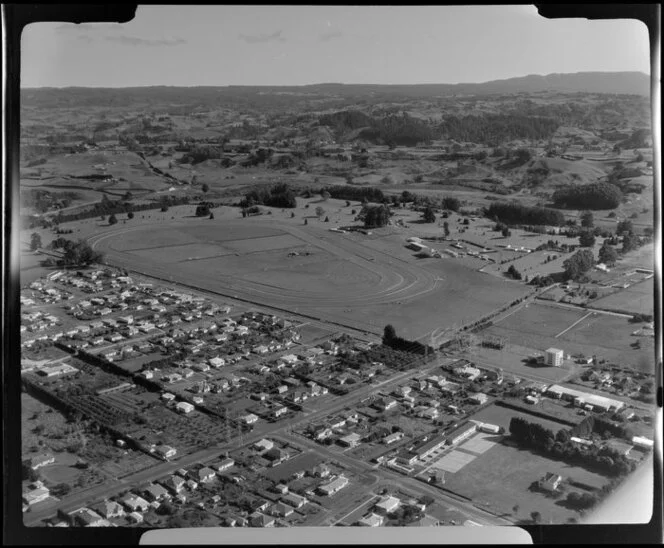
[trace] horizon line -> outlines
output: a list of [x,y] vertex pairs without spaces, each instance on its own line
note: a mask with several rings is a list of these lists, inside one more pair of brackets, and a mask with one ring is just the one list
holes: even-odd
[[598,74],[638,74],[651,78],[651,74],[642,71],[630,70],[622,71],[593,71],[559,72],[544,74],[533,73],[519,76],[514,76],[478,82],[469,82],[447,83],[443,82],[413,83],[355,83],[333,82],[323,82],[303,84],[235,84],[213,85],[209,84],[199,85],[177,85],[157,84],[114,86],[88,86],[84,85],[56,86],[20,87],[21,90],[34,90],[55,89],[59,90],[74,89],[123,89],[152,88],[156,87],[165,88],[230,88],[234,87],[277,88],[327,86],[414,86],[449,86],[482,85],[497,82],[501,82],[532,77],[545,77],[565,75]]

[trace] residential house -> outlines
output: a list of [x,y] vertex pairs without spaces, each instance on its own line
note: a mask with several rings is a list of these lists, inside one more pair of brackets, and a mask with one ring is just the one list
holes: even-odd
[[42,467],[55,462],[55,457],[50,453],[43,453],[32,457],[25,462],[29,465],[32,470],[36,470]]
[[278,503],[272,505],[269,510],[270,514],[280,517],[286,517],[292,515],[294,512],[294,508],[288,505],[281,502],[276,502]]
[[122,498],[119,502],[121,504],[131,512],[143,512],[147,511],[150,506],[148,501],[141,497],[132,493],[129,493]]
[[209,483],[216,478],[216,472],[212,469],[208,467],[204,467],[199,470],[193,475],[193,479],[194,479],[201,483]]
[[295,493],[288,493],[281,496],[281,501],[297,509],[303,507],[308,501],[308,499]]
[[230,458],[225,458],[225,459],[221,461],[217,466],[216,464],[216,468],[219,472],[224,471],[234,466],[236,464],[235,463],[234,459]]
[[79,526],[88,527],[94,527],[107,526],[109,525],[108,521],[92,510],[86,507],[83,507],[68,514],[71,523]]
[[374,506],[377,512],[384,514],[389,514],[393,512],[398,509],[401,504],[401,500],[399,498],[392,496],[385,496]]
[[384,521],[384,517],[380,515],[374,513],[370,513],[362,518],[355,523],[360,526],[374,527],[378,527],[383,525]]
[[121,517],[125,515],[125,511],[120,504],[115,501],[106,500],[93,506],[92,508],[95,512],[101,516],[106,519]]
[[164,487],[169,490],[175,495],[179,494],[184,488],[185,484],[185,480],[181,477],[177,475],[171,475],[166,479],[161,482]]
[[326,483],[319,486],[318,491],[322,494],[326,496],[330,496],[336,493],[348,485],[349,481],[345,476],[339,475]]
[[274,446],[274,442],[270,440],[264,438],[254,444],[254,446],[257,450],[262,451],[267,451],[271,450]]
[[260,512],[253,512],[249,517],[249,523],[251,527],[274,527],[275,521],[273,517],[264,514]]
[[353,432],[339,439],[339,443],[345,446],[350,447],[355,447],[359,445],[362,439],[362,437],[360,434]]
[[562,480],[562,477],[556,474],[549,472],[543,478],[538,481],[539,488],[547,491],[552,492],[556,491],[558,487]]
[[311,472],[314,477],[324,478],[330,475],[331,471],[328,465],[322,462],[321,464],[314,466]]
[[167,490],[162,486],[158,484],[152,484],[145,488],[143,492],[145,495],[147,500],[152,501],[156,501],[167,500],[171,498],[171,497]]

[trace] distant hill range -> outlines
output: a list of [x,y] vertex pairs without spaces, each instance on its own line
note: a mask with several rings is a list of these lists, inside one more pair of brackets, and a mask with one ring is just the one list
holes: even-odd
[[80,87],[58,88],[24,88],[21,92],[24,105],[48,107],[65,106],[121,106],[124,102],[163,101],[173,104],[214,102],[223,98],[241,98],[265,96],[278,97],[298,96],[311,99],[336,97],[345,99],[352,98],[416,98],[451,97],[457,95],[485,95],[550,92],[569,93],[632,94],[646,96],[650,95],[650,77],[642,72],[581,72],[570,74],[532,75],[480,83],[395,85],[326,83],[300,86],[209,86],[187,87],[156,86],[121,88],[96,88]]

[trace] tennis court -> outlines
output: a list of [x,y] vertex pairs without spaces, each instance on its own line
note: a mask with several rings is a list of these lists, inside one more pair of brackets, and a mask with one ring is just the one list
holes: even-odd
[[455,473],[474,460],[478,456],[456,450],[447,454],[436,462],[432,464],[431,468],[443,470],[451,473]]
[[486,438],[494,438],[497,436],[494,434],[481,432],[474,437],[462,445],[461,447],[465,450],[478,454],[482,454],[494,446],[495,442]]

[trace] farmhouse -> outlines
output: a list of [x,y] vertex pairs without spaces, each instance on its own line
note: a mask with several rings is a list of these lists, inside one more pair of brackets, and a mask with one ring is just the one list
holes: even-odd
[[110,525],[109,523],[98,514],[92,510],[84,507],[69,513],[70,522],[77,525],[85,527],[97,527]]
[[144,493],[147,499],[151,501],[158,501],[171,498],[167,490],[162,486],[158,484],[152,484],[145,489]]
[[150,506],[148,502],[143,498],[132,493],[130,493],[118,501],[130,511],[133,512],[139,511],[140,512],[145,512]]
[[550,492],[556,491],[559,485],[562,480],[562,477],[558,475],[548,472],[542,479],[538,481],[538,485],[540,488]]
[[182,477],[175,475],[170,475],[167,479],[162,481],[161,483],[164,487],[168,489],[174,494],[178,494],[184,489],[185,481]]

